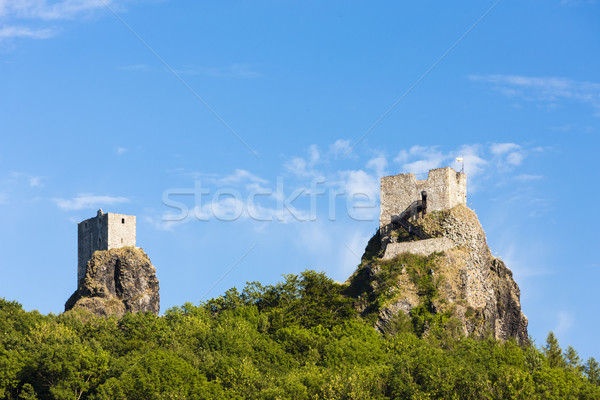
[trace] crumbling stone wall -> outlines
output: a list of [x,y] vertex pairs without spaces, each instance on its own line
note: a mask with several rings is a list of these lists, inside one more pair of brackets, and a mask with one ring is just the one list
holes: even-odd
[[444,252],[456,246],[449,238],[441,237],[443,238],[435,238],[416,241],[404,242],[396,242],[387,244],[384,254],[382,258],[386,260],[392,259],[397,256],[403,253],[412,253],[427,256],[435,252]]
[[399,215],[415,201],[422,200],[422,191],[427,192],[427,211],[446,210],[460,204],[466,205],[466,175],[449,167],[430,170],[426,180],[417,180],[413,174],[400,174],[381,178],[381,204],[380,225],[381,229],[390,223],[392,215]]
[[124,247],[136,247],[136,216],[112,213],[105,213],[100,209],[95,217],[83,221],[78,224],[78,253],[77,284],[85,277],[87,262],[91,259],[94,252]]

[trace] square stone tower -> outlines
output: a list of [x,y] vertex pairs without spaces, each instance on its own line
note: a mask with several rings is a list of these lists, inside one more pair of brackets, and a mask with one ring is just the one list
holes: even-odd
[[106,250],[129,246],[136,247],[136,216],[112,213],[104,213],[101,208],[95,217],[83,221],[78,224],[78,257],[77,280],[78,286],[81,279],[85,278],[87,262],[91,259],[94,252],[100,250]]
[[392,216],[402,214],[414,201],[422,201],[427,212],[448,209],[460,204],[466,205],[466,175],[449,167],[430,170],[426,180],[417,180],[412,173],[381,177],[381,202],[380,229],[391,223]]

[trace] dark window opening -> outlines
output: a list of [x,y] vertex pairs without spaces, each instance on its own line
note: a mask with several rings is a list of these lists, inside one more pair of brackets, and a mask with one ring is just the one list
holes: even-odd
[[87,222],[85,222],[84,225],[85,228],[89,227],[88,226]]
[[121,239],[121,243],[122,245],[124,241],[122,237]]
[[101,238],[98,238],[98,243],[101,244],[102,240]]
[[122,219],[122,224],[126,223],[125,222],[125,220],[123,217]]

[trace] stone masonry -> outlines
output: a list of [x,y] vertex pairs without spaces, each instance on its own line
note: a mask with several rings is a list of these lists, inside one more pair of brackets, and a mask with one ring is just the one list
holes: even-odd
[[426,195],[426,212],[450,209],[459,204],[466,205],[466,175],[448,167],[430,170],[426,180],[417,180],[414,174],[400,174],[381,178],[381,202],[380,229],[391,223],[392,215],[399,215],[409,207],[414,201],[423,200],[424,191]]
[[130,246],[135,248],[136,244],[136,217],[131,215],[118,214],[114,213],[105,213],[100,209],[95,217],[83,221],[78,224],[78,258],[77,279],[78,287],[81,280],[85,277],[87,262],[91,259],[94,252],[100,250],[106,250]]
[[443,237],[439,238],[434,238],[416,241],[389,243],[386,247],[382,259],[387,260],[391,259],[403,253],[412,253],[427,256],[435,252],[444,252],[456,246],[450,239]]

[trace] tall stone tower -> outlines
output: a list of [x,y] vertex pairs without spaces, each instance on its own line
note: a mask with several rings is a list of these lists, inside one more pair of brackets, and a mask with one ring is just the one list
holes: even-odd
[[80,281],[85,277],[87,262],[91,259],[94,252],[100,250],[106,250],[130,246],[136,247],[136,216],[112,213],[105,213],[100,209],[95,217],[83,221],[78,224],[78,258],[77,279],[78,287]]
[[462,204],[466,205],[466,175],[449,167],[430,170],[426,180],[417,180],[414,174],[400,174],[381,178],[381,202],[380,229],[391,223],[392,216],[400,215],[415,202],[420,201],[427,212],[450,209],[457,205]]

